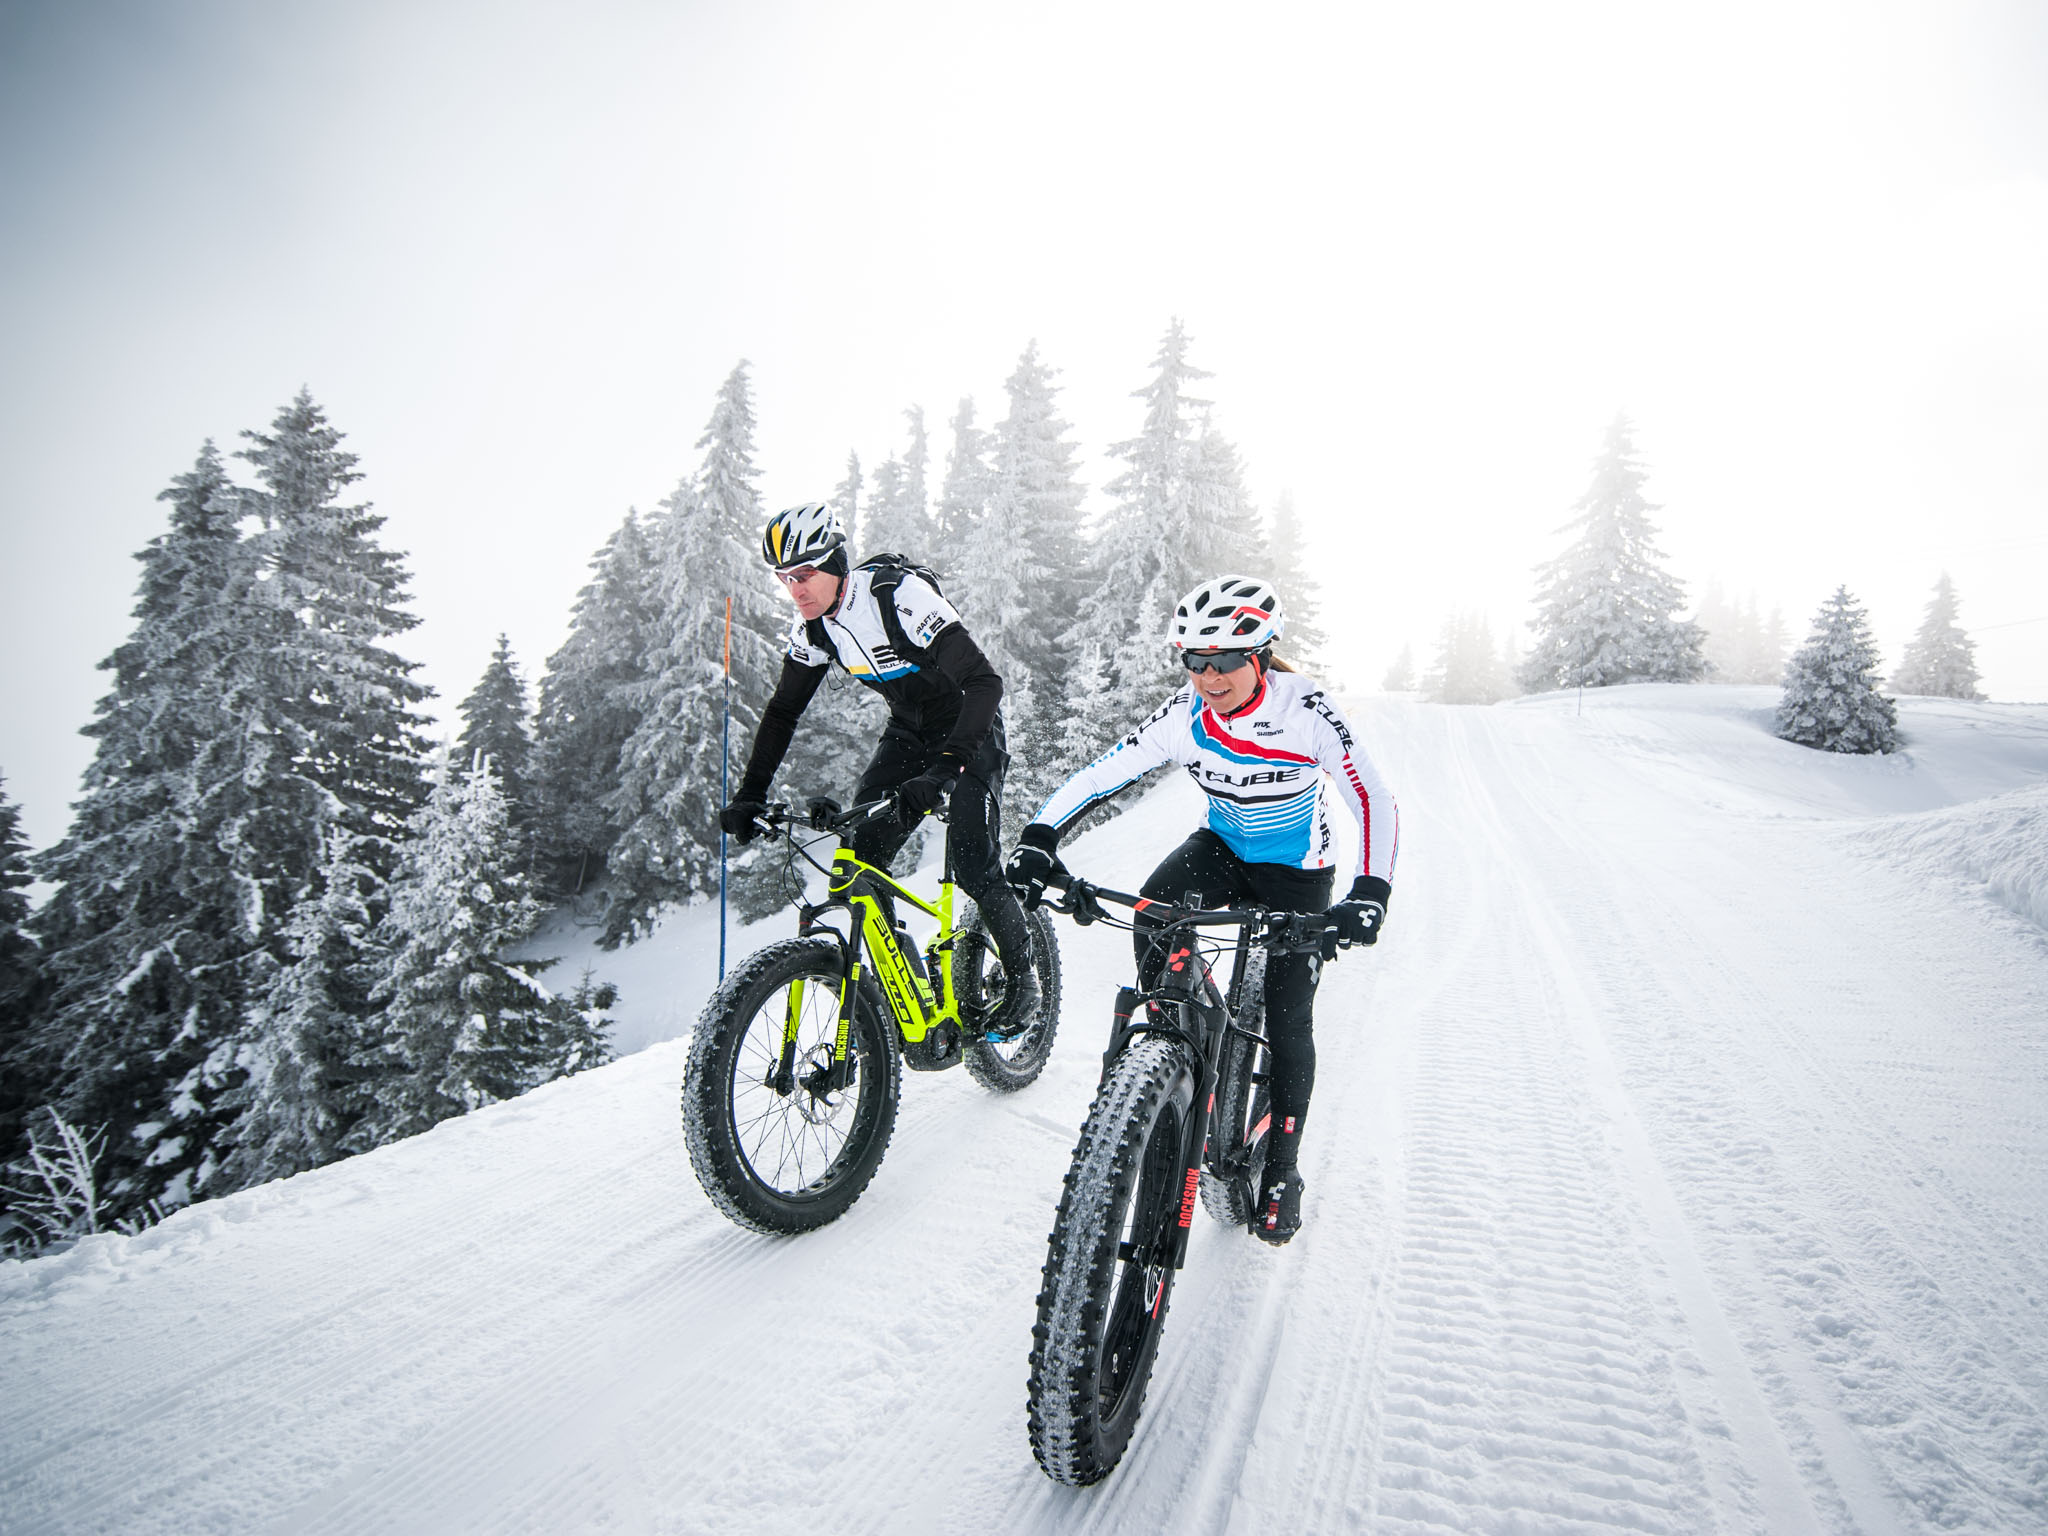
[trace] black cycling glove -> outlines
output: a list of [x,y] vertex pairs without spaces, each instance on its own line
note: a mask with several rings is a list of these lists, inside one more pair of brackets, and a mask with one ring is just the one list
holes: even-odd
[[1377,877],[1360,875],[1346,898],[1328,909],[1325,915],[1335,923],[1339,942],[1369,945],[1376,943],[1391,895],[1391,883]]
[[755,818],[767,808],[763,800],[740,797],[724,807],[719,814],[718,821],[722,830],[743,846],[751,841],[759,832]]
[[1066,885],[1072,877],[1057,854],[1058,833],[1050,826],[1042,823],[1033,823],[1026,826],[1005,868],[1005,876],[1027,910],[1035,909],[1048,885]]

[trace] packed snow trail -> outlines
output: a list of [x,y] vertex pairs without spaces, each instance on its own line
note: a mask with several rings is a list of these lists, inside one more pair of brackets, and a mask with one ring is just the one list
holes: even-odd
[[[1770,690],[1630,688],[1477,710],[1365,700],[1353,715],[1402,799],[1404,849],[1386,941],[1329,968],[1318,1009],[1319,1079],[1304,1155],[1309,1226],[1279,1252],[1200,1218],[1131,1453],[1097,1489],[1055,1488],[1030,1461],[1022,1412],[1029,1331],[1044,1242],[1128,953],[1124,935],[1063,925],[1067,1004],[1060,1043],[1039,1085],[996,1100],[959,1073],[905,1076],[902,1121],[875,1184],[844,1220],[794,1241],[750,1237],[717,1216],[693,1182],[677,1128],[678,1041],[358,1159],[183,1212],[159,1228],[0,1273],[0,1529],[12,1531],[1299,1532],[2041,1532],[2048,1518],[2048,939],[2033,916],[2048,880],[2048,709],[1906,702],[1906,756],[1833,760],[1768,738]],[[1198,818],[1194,792],[1174,783],[1073,847],[1077,870],[1128,886]],[[703,956],[676,952],[668,1014],[689,1017],[704,989]]]

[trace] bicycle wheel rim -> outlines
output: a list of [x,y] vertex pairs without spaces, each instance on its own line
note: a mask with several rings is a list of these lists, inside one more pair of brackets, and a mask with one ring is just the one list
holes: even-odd
[[1105,1318],[1097,1383],[1099,1414],[1105,1422],[1115,1422],[1140,1399],[1156,1345],[1173,1276],[1172,1231],[1181,1180],[1182,1135],[1179,1109],[1170,1101],[1164,1105],[1151,1130],[1119,1232],[1119,1253],[1131,1255],[1119,1261],[1110,1305]]
[[[737,1040],[730,1080],[730,1114],[734,1147],[748,1176],[762,1188],[788,1201],[827,1190],[857,1149],[854,1134],[863,1117],[866,1096],[877,1088],[867,1064],[857,1026],[849,1043],[850,1081],[836,1090],[825,1089],[821,1075],[829,1068],[838,1026],[840,977],[821,971],[794,978],[773,990],[748,1020]],[[789,986],[803,984],[788,1092],[781,1092],[773,1081],[780,1072]]]

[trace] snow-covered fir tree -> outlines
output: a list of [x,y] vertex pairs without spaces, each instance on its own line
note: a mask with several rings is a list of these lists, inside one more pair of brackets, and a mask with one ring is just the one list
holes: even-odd
[[1006,381],[1009,409],[993,430],[986,504],[956,537],[958,576],[947,587],[969,629],[1005,682],[1004,714],[1012,763],[1004,794],[1013,826],[1016,809],[1051,787],[1063,771],[1057,706],[1070,674],[1072,649],[1058,617],[1073,612],[1084,578],[1080,506],[1085,492],[1075,473],[1076,448],[1058,405],[1057,370],[1044,363],[1033,340]]
[[612,804],[620,783],[621,752],[640,724],[645,707],[650,660],[656,651],[662,610],[653,541],[647,523],[631,509],[591,561],[592,578],[574,600],[568,639],[550,658],[540,688],[532,765],[536,844],[550,889],[563,896],[577,894],[600,875],[622,828]]
[[1897,748],[1895,703],[1878,691],[1878,655],[1864,612],[1843,586],[1820,609],[1808,640],[1794,653],[1785,670],[1783,694],[1776,715],[1776,734],[1789,741],[1826,751],[1861,754],[1889,753]]
[[380,1028],[357,1052],[353,1065],[365,1084],[360,1116],[347,1134],[349,1150],[359,1150],[424,1130],[446,1118],[608,1060],[609,988],[560,999],[538,979],[548,962],[506,959],[503,952],[530,935],[543,911],[508,852],[506,804],[491,766],[480,759],[459,770],[451,765],[415,817],[365,969]]
[[1412,646],[1404,644],[1399,654],[1382,679],[1382,689],[1388,692],[1414,692],[1418,687]]
[[846,476],[834,490],[828,503],[839,516],[843,529],[852,530],[859,528],[864,486],[863,471],[857,452],[849,451]]
[[1768,622],[1761,617],[1754,592],[1737,602],[1728,601],[1718,581],[1709,581],[1694,619],[1704,635],[1703,650],[1713,681],[1750,684],[1775,683],[1780,679],[1787,655],[1782,613],[1774,610]]
[[763,513],[753,457],[755,428],[745,362],[740,363],[722,385],[709,425],[697,445],[705,453],[700,468],[662,505],[657,538],[662,608],[639,725],[620,753],[620,783],[609,802],[623,829],[608,861],[612,894],[606,937],[612,944],[648,927],[663,904],[716,890],[725,698],[726,598],[731,596],[732,742],[750,741],[787,644],[788,616],[759,560]]
[[358,857],[359,839],[340,825],[333,825],[316,886],[294,906],[283,928],[284,956],[254,992],[239,1039],[217,1052],[213,1075],[233,1081],[221,1102],[235,1117],[221,1182],[226,1188],[239,1188],[320,1166],[343,1155],[349,1133],[376,1093],[353,1063],[375,1036],[378,1009],[368,997],[373,975],[372,933],[388,902],[384,880]]
[[1177,599],[1204,578],[1231,572],[1266,574],[1267,561],[1261,521],[1244,496],[1237,454],[1208,421],[1209,402],[1189,394],[1189,385],[1211,375],[1188,362],[1189,337],[1176,318],[1159,344],[1152,380],[1133,394],[1146,405],[1140,433],[1109,448],[1127,466],[1105,487],[1113,501],[1100,520],[1089,567],[1090,582],[1068,637],[1083,660],[1074,673],[1065,747],[1068,761],[1083,761],[1103,749],[1143,700],[1162,697],[1179,683],[1166,640],[1166,622]]
[[464,727],[456,743],[458,761],[468,761],[481,755],[493,764],[506,797],[515,838],[523,839],[532,797],[530,762],[533,747],[528,689],[512,655],[508,637],[501,632],[491,658],[478,683],[459,708]]
[[1269,528],[1267,571],[1281,594],[1287,616],[1286,629],[1278,651],[1313,674],[1326,662],[1327,639],[1321,624],[1320,586],[1309,565],[1303,540],[1303,532],[1292,491],[1282,491],[1275,506]]
[[1535,642],[1519,678],[1528,691],[1637,682],[1697,682],[1705,676],[1703,637],[1697,625],[1675,617],[1683,598],[1683,585],[1661,568],[1650,513],[1657,509],[1641,495],[1645,473],[1635,457],[1630,424],[1619,416],[1610,426],[1589,487],[1576,506],[1577,517],[1565,527],[1580,532],[1563,554],[1539,568]]
[[280,884],[293,895],[304,889],[323,855],[330,818],[359,838],[359,853],[372,869],[389,870],[392,846],[425,799],[426,722],[418,709],[432,692],[412,677],[417,668],[382,643],[416,627],[420,620],[408,610],[403,555],[383,548],[375,537],[385,521],[361,504],[342,504],[340,495],[359,478],[356,455],[340,449],[341,437],[304,390],[275,420],[268,434],[249,432],[239,456],[253,465],[260,486],[240,499],[262,524],[253,538],[262,596],[275,617],[280,647],[241,683],[239,702],[258,708],[293,753],[293,768],[322,804],[317,814],[293,827],[278,851]]
[[40,1100],[32,1070],[33,1058],[29,1050],[28,1025],[40,971],[41,953],[26,931],[31,906],[26,891],[33,881],[28,845],[20,827],[20,807],[5,794],[4,777],[0,777],[0,1164],[11,1160],[25,1135],[26,1118]]
[[1901,665],[1889,681],[1897,693],[1975,700],[1983,697],[1977,686],[1980,675],[1974,661],[1975,643],[1956,622],[1960,603],[1948,574],[1941,573],[1919,630],[1907,645]]
[[283,760],[279,776],[298,773],[281,742],[257,736],[268,724],[235,718],[227,686],[264,662],[288,633],[259,589],[251,552],[238,535],[241,501],[211,443],[165,492],[170,526],[137,555],[143,568],[133,631],[102,664],[114,681],[84,732],[97,743],[67,835],[36,860],[37,872],[56,889],[30,921],[43,956],[41,996],[7,1074],[70,1123],[107,1131],[101,1190],[116,1217],[192,1198],[220,1164],[226,1117],[217,1099],[224,1085],[205,1070],[217,1047],[237,1035],[249,977],[292,898],[271,845],[288,847],[296,816],[319,814],[315,795],[283,800],[274,829],[258,830],[251,816],[276,785],[267,767]]
[[962,398],[950,423],[952,442],[937,509],[935,535],[938,545],[950,550],[986,506],[990,483],[989,435],[976,426],[976,407],[972,396]]
[[910,425],[910,441],[902,456],[891,455],[876,468],[865,515],[856,529],[852,523],[857,556],[864,557],[883,552],[901,553],[916,561],[931,563],[939,559],[935,546],[936,529],[927,492],[929,449],[922,407],[913,406],[903,412]]
[[1446,621],[1439,638],[1436,654],[1421,680],[1421,690],[1429,701],[1446,704],[1491,704],[1514,695],[1515,690],[1485,617],[1476,613],[1459,614]]

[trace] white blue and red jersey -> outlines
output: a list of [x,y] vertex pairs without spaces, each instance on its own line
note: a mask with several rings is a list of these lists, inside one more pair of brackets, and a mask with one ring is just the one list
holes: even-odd
[[1225,718],[1217,715],[1192,686],[1180,690],[1147,720],[1059,788],[1033,818],[1062,832],[1091,806],[1128,786],[1154,768],[1179,763],[1208,797],[1208,825],[1241,860],[1315,870],[1331,868],[1336,860],[1327,804],[1332,793],[1358,818],[1362,835],[1358,873],[1392,881],[1398,838],[1398,811],[1392,795],[1339,711],[1320,687],[1296,673],[1269,671],[1251,701]]

